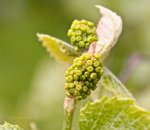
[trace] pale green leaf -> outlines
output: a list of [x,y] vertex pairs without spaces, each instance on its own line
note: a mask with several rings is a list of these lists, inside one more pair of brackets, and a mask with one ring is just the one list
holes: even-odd
[[52,56],[58,61],[69,62],[73,59],[73,57],[77,56],[79,54],[75,51],[74,47],[67,43],[59,39],[48,35],[42,34],[37,34],[37,35],[39,39],[39,41],[41,41],[43,45],[47,50],[50,54]]
[[110,91],[116,96],[120,98],[130,98],[134,99],[134,97],[132,95],[127,89],[111,71],[105,67],[104,68],[104,72],[101,80],[100,81],[100,86],[101,86]]
[[116,43],[121,33],[122,29],[122,21],[121,17],[114,12],[102,6],[98,5],[95,7],[99,8],[100,12],[102,16],[97,27],[97,28],[96,32],[97,30],[98,41],[96,45],[96,52],[100,53],[100,54],[104,60],[105,57],[106,58],[109,53],[109,52],[111,49]]
[[150,130],[150,112],[148,112],[141,108],[136,106],[134,100],[127,98],[122,98],[120,99],[116,97],[114,97],[110,99],[107,97],[103,97],[103,98],[93,103],[87,103],[85,107],[81,109],[80,116],[80,130]]
[[5,123],[4,125],[0,125],[0,130],[24,130],[21,128],[17,125],[12,125],[6,122]]

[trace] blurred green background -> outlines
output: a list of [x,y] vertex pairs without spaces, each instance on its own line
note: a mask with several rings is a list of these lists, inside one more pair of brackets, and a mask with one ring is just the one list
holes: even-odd
[[0,0],[0,123],[7,121],[11,123],[17,123],[26,130],[60,130],[62,125],[63,113],[63,106],[64,92],[63,87],[65,71],[67,66],[60,63],[56,63],[54,59],[52,59],[38,41],[36,35],[37,32],[42,33],[49,34],[62,39],[68,41],[66,34],[71,24],[74,19],[85,19],[93,22],[97,24],[100,17],[99,11],[95,7],[96,4],[100,4],[116,12],[123,18],[123,31],[116,46],[112,50],[108,58],[105,62],[105,65],[113,71],[122,81],[134,95],[137,99],[140,106],[150,110],[150,34],[150,7],[149,9],[150,1],[148,0],[116,0],[112,1],[108,0]]

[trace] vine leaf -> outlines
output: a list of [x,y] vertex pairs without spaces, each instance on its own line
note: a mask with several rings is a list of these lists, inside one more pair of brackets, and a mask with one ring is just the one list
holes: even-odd
[[43,34],[37,34],[37,35],[39,39],[39,41],[41,41],[43,45],[47,50],[57,61],[68,62],[72,61],[73,57],[77,56],[78,54],[75,50],[73,46],[57,38],[53,37],[49,35]]
[[5,121],[4,125],[0,125],[0,130],[24,130],[21,128],[17,125],[12,125],[6,122]]
[[113,96],[117,96],[119,98],[131,98],[135,100],[133,96],[132,95],[124,85],[119,80],[108,68],[104,67],[104,72],[99,84],[100,84],[100,86],[105,88],[106,89],[110,91],[115,95]]
[[111,98],[105,97],[93,103],[90,103],[88,102],[85,107],[81,109],[80,114],[80,130],[150,130],[150,112],[147,111],[137,106],[133,100],[129,98],[122,98],[120,99],[116,97]]
[[100,55],[101,55],[103,59],[107,57],[109,53],[109,52],[111,49],[116,43],[119,37],[122,30],[122,21],[121,17],[117,15],[117,14],[106,8],[102,6],[98,5],[95,7],[99,8],[100,12],[102,16],[97,27],[97,28],[96,32],[97,30],[98,41],[96,45],[96,52],[100,53]]

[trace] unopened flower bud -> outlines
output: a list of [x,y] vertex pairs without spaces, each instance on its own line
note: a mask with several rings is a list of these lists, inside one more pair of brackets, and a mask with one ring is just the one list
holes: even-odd
[[76,98],[74,99],[80,100],[86,98],[89,94],[90,96],[91,90],[96,90],[96,85],[100,79],[103,73],[103,67],[102,62],[100,58],[97,54],[84,53],[83,55],[78,58],[74,59],[72,67],[71,65],[66,72],[66,81],[65,86],[66,92],[66,96]]
[[92,42],[97,41],[96,30],[95,26],[94,28],[94,23],[84,20],[78,21],[79,20],[74,20],[72,24],[70,29],[68,31],[68,38],[69,36],[71,40],[71,44],[76,47],[77,51],[79,49],[84,49],[89,47]]

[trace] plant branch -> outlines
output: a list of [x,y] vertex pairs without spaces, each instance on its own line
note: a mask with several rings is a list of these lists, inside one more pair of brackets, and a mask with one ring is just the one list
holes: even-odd
[[71,98],[65,97],[64,104],[64,116],[63,129],[61,130],[71,130],[73,119],[75,108],[76,104],[76,100],[73,98]]

